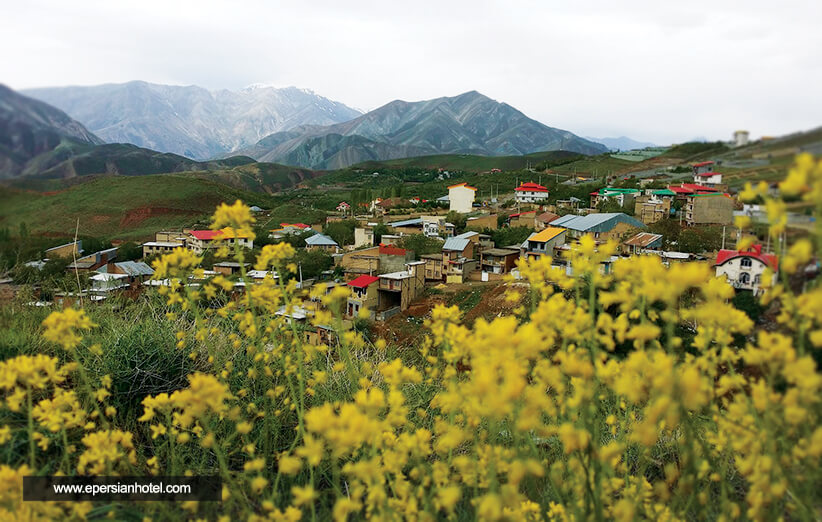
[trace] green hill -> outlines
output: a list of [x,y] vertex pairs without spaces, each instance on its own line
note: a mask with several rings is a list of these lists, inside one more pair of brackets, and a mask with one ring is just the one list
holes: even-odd
[[388,167],[413,167],[433,169],[456,170],[475,172],[489,171],[493,169],[499,169],[504,171],[519,170],[545,163],[557,164],[566,161],[571,161],[584,157],[580,154],[567,151],[547,151],[519,156],[486,156],[459,154],[448,154],[423,156],[382,161],[371,161],[354,165],[349,169],[375,170]]
[[200,220],[207,220],[219,203],[241,199],[248,204],[270,209],[280,201],[267,195],[233,188],[217,182],[188,175],[165,174],[141,176],[109,176],[96,178],[56,192],[36,192],[12,188],[0,188],[0,227],[16,233],[22,222],[30,233],[63,236],[72,236],[79,218],[80,234],[98,237],[126,239],[143,239],[151,237],[154,231],[168,227],[190,226]]

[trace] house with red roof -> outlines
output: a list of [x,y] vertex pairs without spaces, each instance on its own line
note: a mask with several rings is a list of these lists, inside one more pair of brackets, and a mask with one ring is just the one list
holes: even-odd
[[715,162],[711,161],[705,161],[697,163],[690,165],[692,166],[694,177],[702,173],[710,172],[714,167]]
[[365,274],[357,277],[348,282],[347,284],[351,291],[351,295],[348,299],[345,315],[350,318],[354,318],[358,316],[363,308],[369,309],[373,318],[373,312],[377,309],[378,299],[379,277]]
[[708,172],[702,172],[694,175],[694,183],[701,186],[712,187],[722,184],[722,174],[716,172],[710,171]]
[[185,243],[187,248],[198,254],[210,249],[215,249],[224,246],[233,249],[235,244],[247,249],[253,249],[253,240],[244,232],[228,228],[224,228],[219,230],[188,230]]
[[337,205],[336,210],[343,213],[347,213],[350,211],[351,207],[347,202],[343,201]]
[[532,181],[525,183],[521,183],[515,190],[515,196],[517,203],[534,203],[541,204],[547,202],[549,195],[549,190],[545,187]]
[[757,295],[763,288],[763,274],[768,268],[775,276],[778,272],[778,257],[773,254],[763,253],[761,244],[756,244],[747,250],[732,250],[722,249],[718,253],[715,265],[716,277],[724,277],[734,288],[748,290]]

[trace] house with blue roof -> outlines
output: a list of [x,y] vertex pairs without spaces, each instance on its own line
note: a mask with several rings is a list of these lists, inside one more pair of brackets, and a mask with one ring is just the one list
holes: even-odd
[[316,249],[323,250],[331,254],[339,253],[340,249],[338,243],[328,236],[323,234],[318,233],[305,239],[307,250],[314,250]]
[[586,234],[591,234],[599,242],[604,242],[611,239],[620,240],[628,235],[632,235],[646,227],[644,223],[624,213],[595,213],[583,216],[573,215],[563,216],[551,222],[551,226],[565,228],[570,238],[578,238]]

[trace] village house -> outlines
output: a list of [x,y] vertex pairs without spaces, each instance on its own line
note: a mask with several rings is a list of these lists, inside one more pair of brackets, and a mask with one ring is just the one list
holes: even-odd
[[695,194],[716,193],[720,192],[716,188],[690,183],[682,183],[678,185],[670,185],[666,188],[675,194],[675,199],[685,203],[688,197]]
[[133,261],[118,262],[110,261],[98,269],[94,275],[90,277],[92,294],[99,296],[103,296],[108,295],[112,291],[131,288],[137,288],[154,274],[154,270],[150,266],[143,262]]
[[356,277],[362,274],[376,274],[379,270],[379,246],[372,247],[346,252],[341,255],[337,261],[337,265],[341,267],[347,277]]
[[713,170],[715,163],[714,161],[705,161],[697,163],[691,165],[693,172],[693,174],[695,177],[701,174],[709,172]]
[[537,209],[524,212],[516,213],[509,215],[508,221],[509,227],[517,227],[536,228],[536,218],[538,214]]
[[398,221],[388,223],[389,226],[394,234],[405,235],[422,234],[424,230],[424,224],[423,219],[418,217],[419,218],[414,218]]
[[378,295],[379,277],[371,275],[362,275],[346,283],[351,290],[351,295],[348,299],[345,312],[345,315],[352,318],[357,317],[362,308],[367,308],[370,312],[372,318],[378,304],[379,299]]
[[534,259],[545,255],[553,257],[555,248],[566,242],[566,229],[552,226],[546,228],[542,231],[531,234],[521,245],[521,256],[530,259]]
[[532,182],[522,183],[517,187],[515,189],[515,198],[517,203],[522,204],[541,204],[546,203],[549,197],[549,191],[545,186]]
[[322,234],[315,234],[305,240],[307,250],[322,250],[334,255],[339,252],[340,248],[337,242],[330,237]]
[[463,234],[447,239],[444,244],[442,252],[443,264],[443,274],[447,283],[461,283],[475,270],[477,265],[474,256],[477,250],[478,240],[477,236],[477,242],[472,240],[472,236],[467,236]]
[[481,277],[483,281],[501,279],[503,275],[509,273],[512,269],[516,267],[516,261],[521,256],[518,250],[499,248],[491,248],[480,251],[480,269],[482,273]]
[[571,213],[576,213],[578,210],[582,201],[581,199],[572,196],[567,199],[557,200],[555,203],[556,210]]
[[176,248],[183,248],[185,243],[177,242],[155,241],[150,241],[142,244],[142,254],[144,258],[151,256],[162,255],[170,253]]
[[443,255],[441,254],[427,254],[420,256],[420,259],[425,262],[425,279],[432,281],[443,281],[444,276],[443,267]]
[[727,194],[717,192],[713,193],[706,193],[694,194],[687,196],[686,203],[683,209],[686,224],[691,225],[714,224],[721,224],[726,225],[731,223],[733,219],[734,202],[732,198]]
[[421,294],[424,288],[424,261],[406,263],[406,270],[379,275],[378,298],[376,320],[385,320],[395,314],[406,310],[411,303]]
[[640,193],[639,189],[627,188],[617,188],[607,187],[590,193],[591,199],[590,207],[595,208],[601,203],[612,201],[616,202],[621,207],[634,207],[634,200]]
[[188,230],[185,243],[187,248],[197,254],[201,254],[207,250],[214,249],[224,246],[233,249],[234,245],[236,244],[245,249],[253,249],[253,240],[246,234],[240,231],[227,228],[218,230]]
[[68,271],[80,271],[87,272],[96,271],[116,259],[117,255],[117,248],[111,248],[100,251],[78,258],[66,267]]
[[187,231],[179,230],[163,230],[155,232],[155,236],[154,241],[161,242],[172,242],[185,244],[187,233]]
[[405,264],[413,260],[413,252],[408,250],[388,245],[381,245],[369,248],[347,252],[341,255],[337,263],[342,268],[347,277],[356,277],[363,274],[374,275],[380,273],[398,271],[403,269]]
[[281,239],[288,236],[297,235],[307,232],[314,232],[313,228],[309,225],[302,223],[281,223],[279,228],[270,230],[269,238],[276,239]]
[[662,189],[660,190],[651,190],[650,193],[636,197],[635,202],[634,213],[635,217],[646,224],[650,224],[655,223],[672,215],[673,203],[675,197],[675,193],[668,189]]
[[349,212],[351,208],[350,204],[344,201],[342,201],[337,205],[336,210],[344,214],[350,213]]
[[249,263],[244,263],[242,266],[239,262],[229,261],[222,261],[224,262],[213,263],[213,270],[219,274],[226,276],[241,274],[241,269],[243,266],[247,269],[250,265]]
[[428,237],[449,237],[454,235],[454,225],[447,222],[444,216],[427,215],[429,216],[420,216],[423,227],[423,234]]
[[375,242],[375,236],[372,224],[370,223],[365,227],[356,227],[354,230],[354,248],[369,247],[374,246]]
[[485,229],[496,230],[498,227],[498,220],[496,214],[483,214],[483,215],[468,217],[466,220],[466,229],[484,230]]
[[449,210],[461,213],[468,213],[472,211],[477,189],[464,182],[454,185],[448,187],[449,192],[448,196],[449,200]]
[[583,216],[566,215],[552,222],[552,227],[561,227],[567,229],[571,238],[578,238],[586,234],[591,234],[599,242],[604,242],[610,239],[620,240],[627,235],[635,233],[639,229],[645,228],[645,224],[632,217],[622,213],[594,213]]
[[710,187],[714,187],[722,185],[722,174],[715,172],[702,172],[704,173],[694,174],[694,184]]
[[621,245],[623,253],[631,255],[642,254],[649,250],[661,250],[663,235],[646,232],[641,232],[625,240]]
[[552,212],[547,212],[547,211],[540,214],[537,214],[535,220],[535,227],[537,230],[541,230],[545,228],[551,224],[554,221],[560,217],[560,216]]
[[768,267],[775,276],[778,271],[778,257],[772,254],[762,253],[762,244],[755,244],[748,250],[743,251],[722,249],[718,253],[715,265],[717,277],[724,277],[735,289],[751,290],[756,295],[762,290],[763,282],[763,274]]
[[83,251],[82,246],[82,240],[78,240],[72,242],[50,248],[44,251],[44,256],[46,259],[63,258],[72,258],[81,255]]

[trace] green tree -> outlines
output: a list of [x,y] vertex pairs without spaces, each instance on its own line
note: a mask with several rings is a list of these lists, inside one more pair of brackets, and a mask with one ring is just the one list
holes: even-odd
[[349,245],[354,243],[354,229],[360,224],[355,220],[346,220],[329,223],[326,227],[324,233],[336,241],[340,246]]
[[[294,260],[302,270],[302,275],[304,279],[315,278],[319,276],[322,272],[330,269],[334,265],[333,257],[325,251],[315,249],[311,250],[299,249]],[[299,278],[299,270],[295,276]]]
[[521,244],[526,239],[535,231],[533,229],[526,227],[506,227],[495,230],[486,230],[486,233],[490,234],[496,247],[502,247]]
[[373,227],[374,239],[375,244],[378,245],[381,241],[382,236],[389,233],[388,227],[384,224],[381,223]]
[[446,216],[446,221],[454,225],[455,227],[455,233],[458,234],[462,233],[465,229],[467,219],[467,215],[454,211],[450,211]]
[[677,220],[668,218],[666,218],[648,225],[648,232],[663,235],[663,246],[667,249],[671,249],[678,242],[682,228]]
[[129,241],[120,245],[117,249],[117,257],[118,261],[133,261],[142,258],[142,248],[137,243]]
[[717,231],[711,228],[704,228],[690,227],[682,230],[677,241],[677,250],[690,253],[701,253],[719,250],[721,246],[721,232],[717,233]]
[[397,244],[398,247],[413,251],[417,260],[423,255],[438,253],[442,251],[443,242],[438,239],[426,236],[422,234],[414,234],[401,237]]

